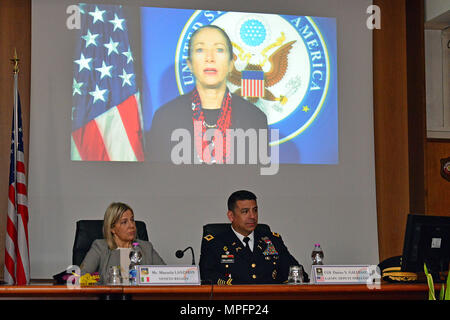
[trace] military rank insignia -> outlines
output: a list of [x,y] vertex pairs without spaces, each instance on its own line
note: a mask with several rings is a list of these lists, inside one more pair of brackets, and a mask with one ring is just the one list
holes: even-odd
[[204,237],[204,239],[208,241],[209,241],[213,239],[215,238],[210,234]]
[[266,249],[263,251],[263,255],[267,256],[270,255],[278,255],[278,253],[275,247],[270,239],[266,237],[265,237],[263,238],[262,238],[267,245]]
[[277,271],[275,268],[272,273],[272,277],[275,281],[277,275]]
[[234,263],[234,255],[228,254],[223,254],[225,255],[221,255],[221,261],[222,265],[224,263]]

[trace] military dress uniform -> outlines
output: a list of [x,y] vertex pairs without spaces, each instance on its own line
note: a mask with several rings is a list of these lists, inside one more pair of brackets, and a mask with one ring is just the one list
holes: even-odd
[[[300,265],[296,259],[291,255],[282,240],[280,235],[276,233],[263,234],[255,230],[253,252],[245,246],[238,238],[230,226],[229,230],[217,235],[206,235],[202,240],[200,263],[200,274],[203,283],[222,284],[277,284],[286,282],[288,277],[289,267],[293,265]],[[309,282],[308,275],[304,272],[304,281]]]

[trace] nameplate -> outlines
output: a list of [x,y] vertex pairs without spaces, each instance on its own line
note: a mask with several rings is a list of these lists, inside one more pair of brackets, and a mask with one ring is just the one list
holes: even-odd
[[141,285],[200,285],[200,281],[199,270],[198,266],[190,265],[142,265],[138,267],[139,273],[139,279],[138,284]]
[[311,273],[312,277],[312,282],[316,284],[367,284],[371,275],[371,266],[367,265],[313,265]]

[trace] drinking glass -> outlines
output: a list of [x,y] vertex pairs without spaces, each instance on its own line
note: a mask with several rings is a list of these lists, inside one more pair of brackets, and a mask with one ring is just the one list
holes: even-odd
[[300,266],[290,266],[289,271],[288,280],[288,284],[303,284],[303,268]]
[[111,266],[108,271],[108,275],[107,282],[108,285],[120,285],[122,284],[122,280],[121,275],[120,266]]

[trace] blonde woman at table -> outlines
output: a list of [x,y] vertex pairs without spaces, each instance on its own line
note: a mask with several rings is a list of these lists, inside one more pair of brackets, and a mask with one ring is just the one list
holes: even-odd
[[[100,283],[105,284],[109,268],[113,266],[121,266],[122,274],[122,279],[126,280],[128,277],[129,253],[134,242],[138,242],[142,250],[143,255],[141,265],[165,265],[165,263],[153,246],[151,242],[142,240],[136,239],[136,227],[134,213],[130,206],[124,203],[116,202],[110,204],[105,213],[103,225],[103,233],[104,239],[98,239],[93,242],[81,265],[81,274],[99,272],[100,276]],[[123,284],[128,284],[125,280]]]

